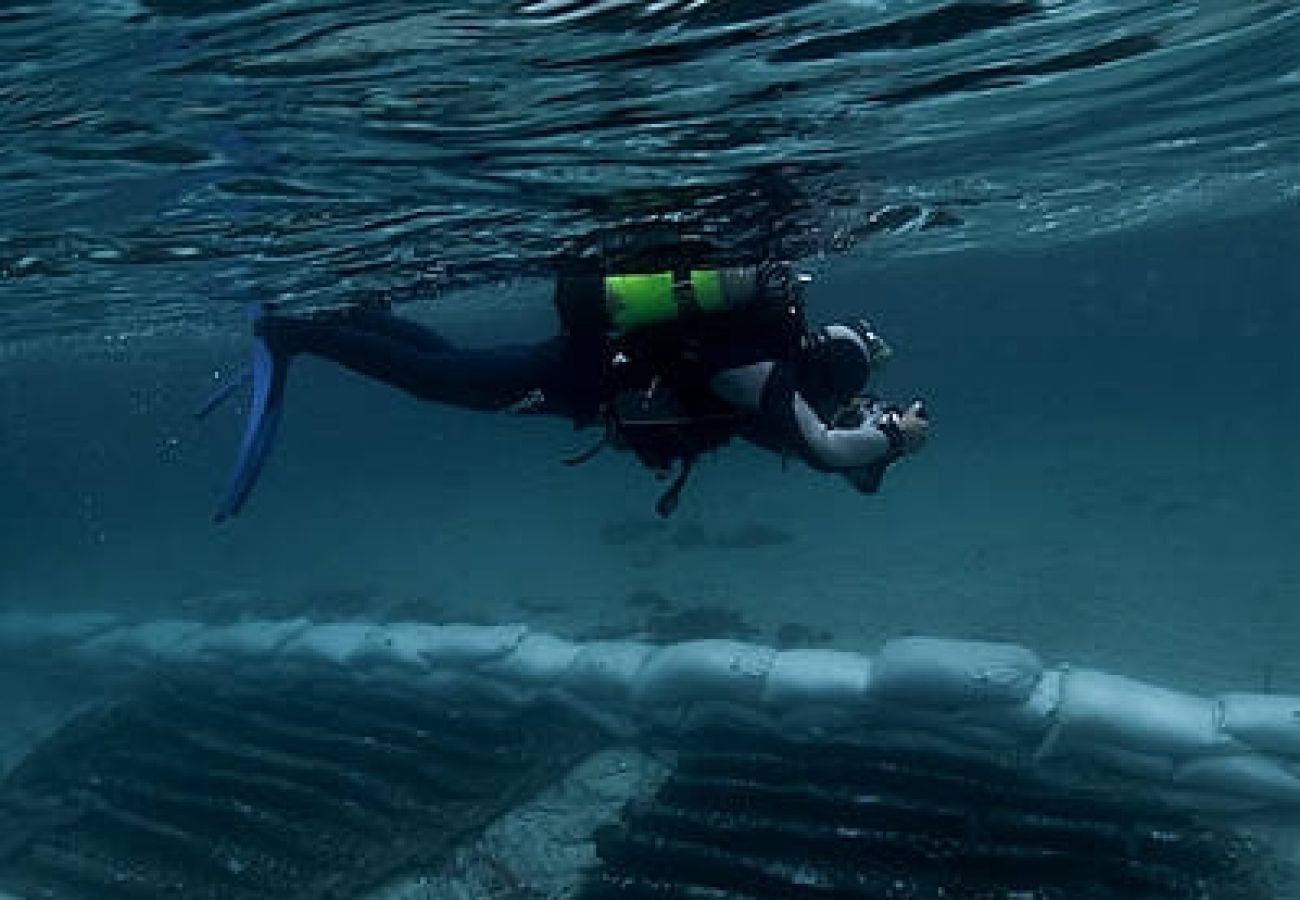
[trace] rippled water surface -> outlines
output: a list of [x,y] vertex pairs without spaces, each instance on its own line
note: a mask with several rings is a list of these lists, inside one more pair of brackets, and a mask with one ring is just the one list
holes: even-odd
[[880,254],[939,253],[965,247],[1008,247],[1263,209],[1300,194],[1300,6],[1286,2],[1140,0],[940,3],[929,0],[660,0],[656,2],[327,2],[54,0],[0,8],[0,294],[0,340],[61,331],[136,331],[224,319],[254,294],[305,304],[335,303],[382,291],[402,300],[473,282],[544,272],[565,259],[619,252],[615,234],[667,232],[729,254],[809,254],[873,243]]

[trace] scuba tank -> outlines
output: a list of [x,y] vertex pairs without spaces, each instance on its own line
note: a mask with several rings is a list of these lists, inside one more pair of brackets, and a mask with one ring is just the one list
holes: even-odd
[[720,268],[678,268],[671,271],[608,274],[594,273],[561,274],[557,280],[555,303],[565,329],[574,334],[627,334],[642,329],[689,322],[700,317],[740,310],[775,300],[784,301],[790,294],[788,273],[754,265]]

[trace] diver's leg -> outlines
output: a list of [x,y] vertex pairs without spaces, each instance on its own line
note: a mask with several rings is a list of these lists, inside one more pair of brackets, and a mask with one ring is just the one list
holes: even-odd
[[277,320],[309,321],[321,325],[352,328],[392,338],[417,348],[433,351],[455,349],[454,345],[431,328],[408,319],[394,315],[386,307],[360,306],[350,306],[315,311],[300,316],[278,315],[267,312],[266,318]]
[[[531,412],[563,416],[580,424],[594,421],[598,409],[602,359],[597,345],[578,344],[563,335],[535,345],[481,349],[457,349],[434,333],[413,325],[363,329],[335,320],[274,316],[258,305],[253,309],[254,353],[247,375],[233,384],[251,382],[251,408],[235,466],[216,517],[218,521],[237,515],[248,499],[268,458],[281,415],[288,366],[293,353],[307,353],[329,359],[361,374],[389,384],[420,398],[478,410],[496,411],[519,405]],[[233,393],[233,388],[221,388],[196,414],[203,417]]]
[[537,390],[545,392],[548,386],[567,386],[573,376],[556,371],[567,363],[562,337],[538,344],[480,349],[456,349],[435,335],[438,343],[410,341],[410,332],[398,336],[345,323],[281,316],[266,316],[258,322],[258,332],[274,352],[285,355],[304,353],[326,358],[364,376],[384,382],[421,399],[445,403],[471,409],[491,411],[509,408]]
[[433,352],[442,351],[452,351],[456,349],[452,343],[430,328],[409,319],[400,317],[383,310],[362,308],[352,311],[344,324],[361,329],[374,334],[386,336],[416,348]]

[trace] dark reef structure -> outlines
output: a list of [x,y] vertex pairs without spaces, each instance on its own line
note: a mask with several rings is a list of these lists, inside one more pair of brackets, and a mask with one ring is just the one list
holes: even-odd
[[554,709],[502,710],[466,697],[462,702],[410,688],[315,679],[224,684],[196,681],[170,685],[76,720],[26,760],[0,790],[0,886],[24,897],[57,900],[175,900],[310,900],[353,897],[399,872],[437,867],[494,819],[552,782],[600,743],[589,729]]
[[[509,884],[509,894],[456,889],[454,896],[479,900],[546,897],[607,900],[1275,900],[1280,879],[1267,853],[1250,839],[1117,783],[1070,770],[1033,767],[902,732],[796,740],[739,713],[699,710],[694,729],[643,730],[641,742],[617,739],[552,701],[510,706],[471,681],[434,691],[430,682],[394,684],[316,677],[212,682],[194,677],[163,684],[77,719],[31,754],[0,788],[0,887],[30,900],[317,900],[358,897],[399,875],[417,873],[460,885],[467,857],[492,869],[484,883]],[[622,790],[598,819],[589,814],[598,795],[580,774],[607,756],[602,750],[654,761],[662,775],[641,782],[626,762],[613,767]],[[585,848],[545,891],[518,873],[555,871],[556,858],[579,844]],[[510,820],[523,824],[521,842],[496,845],[485,833]],[[558,814],[554,788],[574,784],[579,806]],[[402,898],[439,896],[418,886]]]
[[620,821],[597,836],[602,864],[579,894],[583,900],[932,900],[1261,900],[1277,897],[1262,853],[1249,840],[1138,795],[1116,793],[931,746],[879,740],[811,745],[742,729],[704,730],[691,740],[676,769],[653,798],[629,805]]

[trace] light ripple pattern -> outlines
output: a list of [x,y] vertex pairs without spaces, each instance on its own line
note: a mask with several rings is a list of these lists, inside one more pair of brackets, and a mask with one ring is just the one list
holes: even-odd
[[229,321],[252,296],[307,307],[381,296],[399,301],[438,294],[452,287],[535,274],[609,254],[612,234],[666,235],[716,257],[807,256],[873,243],[882,255],[936,254],[971,247],[1025,247],[1172,221],[1226,219],[1294,199],[1300,179],[1300,106],[1295,95],[1300,9],[1290,2],[1037,0],[954,2],[927,0],[718,0],[368,3],[175,0],[53,0],[0,10],[0,198],[0,342],[53,333],[144,332],[164,324]]

